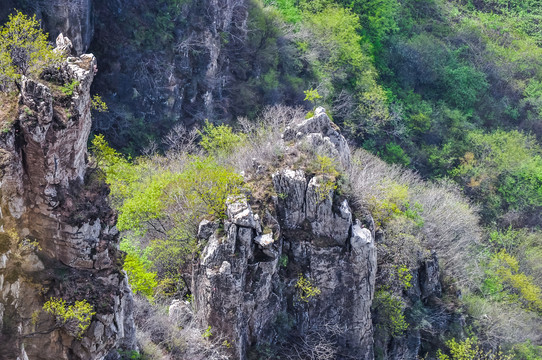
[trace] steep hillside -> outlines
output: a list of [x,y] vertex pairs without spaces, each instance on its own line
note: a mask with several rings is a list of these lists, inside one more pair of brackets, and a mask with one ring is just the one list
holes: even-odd
[[[129,341],[110,357],[204,359],[331,358],[424,359],[542,359],[542,230],[542,153],[541,138],[542,59],[539,1],[451,0],[192,0],[125,1],[7,0],[0,5],[0,22],[15,8],[36,16],[51,35],[68,34],[73,43],[72,55],[82,55],[59,69],[54,53],[43,57],[39,46],[36,65],[14,71],[9,62],[24,60],[29,53],[12,51],[13,32],[0,31],[0,116],[2,120],[5,172],[1,187],[6,239],[0,250],[12,255],[2,274],[7,294],[17,294],[21,254],[36,253],[44,267],[66,265],[76,284],[114,274],[118,283],[108,283],[106,293],[130,300],[120,267],[122,262],[135,296],[134,312],[138,349]],[[106,312],[119,314],[120,300],[103,307],[96,303],[101,286],[78,287],[63,285],[71,276],[50,274],[59,284],[32,293],[31,315],[16,307],[13,296],[4,295],[0,313],[17,314],[11,324],[22,324],[14,346],[19,350],[28,328],[45,319],[50,296],[65,296],[69,304],[84,300]],[[104,348],[90,334],[80,342],[75,337],[50,340],[62,353],[99,358],[121,340],[105,331]],[[92,317],[95,335],[111,324],[121,333],[120,321],[99,315]],[[87,171],[86,141],[92,130],[91,169]],[[51,333],[69,335],[69,323]],[[21,240],[35,250],[14,246]],[[102,105],[94,112],[91,130],[90,108]],[[60,37],[65,50],[70,41]]]

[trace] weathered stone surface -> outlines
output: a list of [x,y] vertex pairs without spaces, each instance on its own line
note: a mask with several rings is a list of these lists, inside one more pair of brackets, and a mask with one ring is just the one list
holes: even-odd
[[[119,267],[118,232],[114,229],[115,215],[106,202],[107,190],[105,185],[86,176],[87,164],[87,143],[91,125],[90,108],[90,87],[95,73],[96,59],[91,55],[84,55],[78,58],[71,58],[61,69],[58,77],[69,82],[75,80],[80,83],[74,90],[73,96],[54,99],[48,85],[23,77],[19,105],[19,117],[13,121],[13,128],[0,136],[0,148],[3,155],[0,200],[0,238],[7,251],[2,251],[0,273],[0,301],[2,312],[2,326],[10,328],[0,334],[0,358],[59,359],[101,359],[115,346],[135,347],[134,323],[131,315],[132,297],[125,275]],[[79,340],[76,335],[78,325],[70,323],[60,328],[55,328],[54,318],[42,311],[43,303],[52,296],[64,298],[68,303],[85,299],[94,306],[96,313],[89,328]],[[35,312],[40,320],[33,324],[31,317]]]
[[273,175],[273,184],[278,195],[279,205],[279,216],[283,226],[288,229],[294,229],[300,227],[305,218],[305,196],[307,188],[307,181],[305,177],[305,173],[301,170],[296,171],[288,169],[285,169],[274,174]]
[[422,300],[426,300],[430,297],[440,297],[442,291],[441,284],[439,278],[439,269],[438,260],[436,252],[432,252],[430,259],[425,260],[423,264],[420,269],[420,282],[421,296]]
[[300,123],[294,124],[287,128],[284,133],[283,138],[286,141],[296,140],[298,142],[306,141],[311,148],[317,149],[322,153],[328,153],[339,160],[342,166],[346,168],[350,166],[350,149],[346,140],[340,132],[338,127],[333,123],[327,115],[324,108],[318,107],[315,111],[313,117],[305,120]]
[[169,318],[176,322],[180,324],[185,324],[193,318],[193,312],[189,303],[179,300],[173,300],[169,307],[168,312]]
[[59,54],[63,54],[67,56],[70,55],[73,49],[73,44],[69,38],[60,33],[57,37],[55,41],[57,47],[53,50]]
[[218,222],[213,222],[203,219],[200,223],[198,227],[198,238],[205,240],[209,239],[213,233],[217,230],[219,226]]
[[274,243],[274,239],[272,234],[268,233],[268,234],[261,235],[256,237],[254,240],[257,244],[264,248],[268,247]]
[[242,197],[244,198],[232,199],[229,200],[227,206],[227,213],[229,221],[236,225],[244,227],[248,227],[254,229],[260,233],[261,231],[261,226],[259,222],[253,213],[251,208],[248,204],[246,198]]
[[[336,340],[334,350],[357,359],[373,359],[373,334],[370,308],[374,294],[376,267],[376,250],[372,233],[354,218],[347,199],[336,196],[332,187],[326,187],[323,176],[310,177],[302,170],[282,169],[272,175],[272,183],[277,194],[274,212],[267,210],[262,216],[266,229],[270,228],[274,231],[260,234],[253,222],[260,222],[246,201],[231,202],[228,206],[225,235],[220,237],[220,232],[214,232],[202,254],[193,276],[192,291],[195,297],[195,309],[204,326],[210,326],[234,345],[231,350],[232,358],[246,359],[249,348],[255,344],[262,346],[275,340],[275,324],[285,317],[293,320],[290,336],[308,336],[315,332]],[[296,128],[297,133],[308,135],[334,134],[327,116],[319,110],[316,120],[303,123]],[[300,289],[295,286],[301,274],[322,292],[306,302],[300,298]],[[338,157],[337,145],[346,160],[347,145],[338,139],[336,144],[328,140]]]
[[[404,336],[396,337],[390,339],[386,337],[376,338],[376,344],[385,359],[398,360],[415,358],[424,353],[438,343],[440,334],[446,332],[453,326],[460,328],[464,326],[463,319],[447,309],[439,298],[442,296],[442,286],[440,282],[438,260],[436,253],[432,252],[430,256],[426,254],[413,254],[414,257],[418,257],[418,265],[411,273],[412,277],[410,281],[411,285],[405,292],[403,298],[406,305],[405,313],[420,318],[416,329],[409,328]],[[420,317],[421,307],[425,316]]]
[[306,195],[306,219],[311,223],[311,229],[313,234],[319,236],[327,237],[334,240],[339,245],[344,245],[349,236],[349,232],[352,225],[352,215],[351,210],[346,199],[342,200],[338,206],[334,206],[333,201],[333,189],[326,189],[326,180],[321,176],[315,176],[309,182]]

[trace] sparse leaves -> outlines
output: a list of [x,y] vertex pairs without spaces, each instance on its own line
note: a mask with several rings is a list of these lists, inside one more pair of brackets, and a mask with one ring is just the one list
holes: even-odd
[[311,280],[303,276],[303,274],[299,274],[299,276],[295,286],[297,288],[300,299],[305,302],[309,302],[313,297],[320,295],[321,290],[313,284]]
[[106,103],[102,100],[101,96],[100,96],[96,94],[92,96],[91,103],[91,109],[98,112],[106,112],[108,111],[108,107]]
[[77,301],[72,305],[68,305],[64,299],[60,298],[52,297],[43,305],[43,310],[48,313],[54,316],[60,326],[64,326],[70,323],[74,322],[77,329],[76,336],[81,338],[86,329],[90,326],[92,316],[96,314],[92,305],[85,300]]

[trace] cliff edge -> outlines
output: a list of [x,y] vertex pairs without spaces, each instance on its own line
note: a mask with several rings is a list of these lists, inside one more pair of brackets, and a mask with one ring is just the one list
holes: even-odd
[[[0,137],[0,332],[0,359],[102,359],[114,346],[135,347],[134,327],[131,313],[132,297],[125,275],[121,270],[122,258],[118,246],[119,236],[115,227],[116,217],[107,202],[107,187],[96,171],[89,171],[87,157],[87,142],[91,127],[91,110],[90,87],[97,69],[96,59],[93,55],[88,54],[68,59],[59,70],[46,74],[42,82],[23,77],[16,117],[3,119],[4,130]],[[43,310],[44,303],[52,298],[62,298],[68,304],[86,300],[93,308],[95,313],[89,326],[82,335],[72,330],[73,324],[60,321]],[[61,91],[61,84],[72,84],[73,91]]]

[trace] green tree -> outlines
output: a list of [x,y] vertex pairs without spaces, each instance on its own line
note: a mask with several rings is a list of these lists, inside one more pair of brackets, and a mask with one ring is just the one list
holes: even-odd
[[51,315],[55,316],[58,326],[67,327],[75,327],[76,337],[81,338],[83,334],[88,328],[90,326],[92,317],[96,314],[94,307],[85,300],[77,301],[72,305],[68,305],[64,299],[52,297],[43,305],[43,310]]
[[57,62],[61,59],[61,55],[54,52],[52,47],[47,41],[47,35],[40,28],[40,24],[35,15],[31,18],[21,12],[17,12],[9,15],[9,20],[4,26],[0,28],[0,83],[5,83],[10,80],[17,84],[22,75],[27,76],[37,76],[44,68]]
[[514,359],[511,355],[507,355],[500,351],[493,352],[492,350],[484,351],[480,346],[476,338],[468,338],[463,341],[458,342],[454,339],[447,341],[446,344],[450,352],[450,356],[446,355],[440,349],[437,356],[439,360],[510,360]]
[[217,126],[206,121],[202,132],[199,133],[201,137],[201,146],[210,154],[214,156],[225,155],[231,154],[235,149],[243,143],[246,138],[244,134],[240,133],[238,134],[234,133],[231,127],[227,125],[219,125]]

